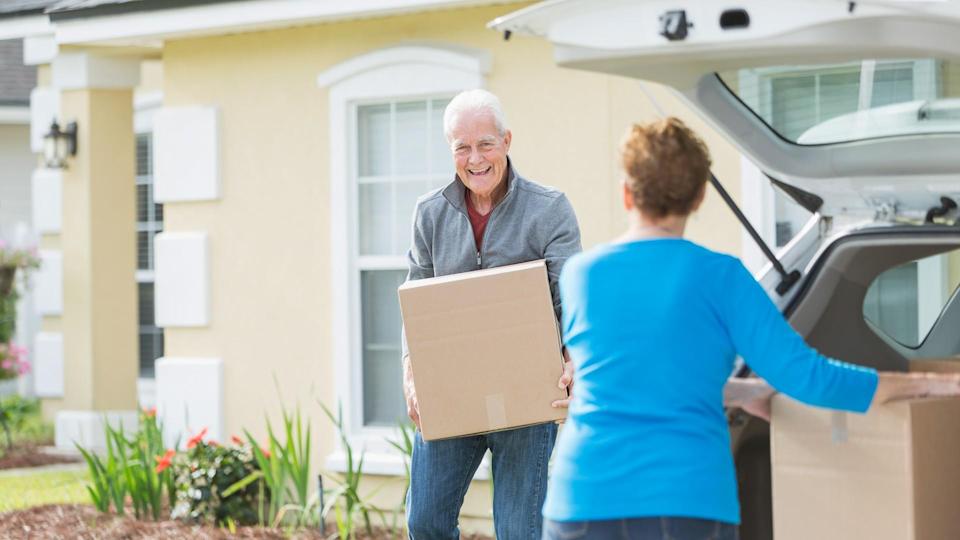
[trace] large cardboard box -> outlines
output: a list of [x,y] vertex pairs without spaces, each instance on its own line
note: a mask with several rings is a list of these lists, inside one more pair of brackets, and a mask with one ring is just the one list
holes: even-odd
[[[864,416],[808,407],[783,396],[774,398],[771,428],[774,540],[943,540],[960,539],[960,398],[929,398],[894,402],[877,407]],[[915,371],[960,372],[960,358],[949,360],[914,361],[911,367]]]
[[550,403],[567,395],[557,385],[562,369],[561,342],[550,293],[545,264],[543,260],[526,263],[408,282],[398,289],[420,412],[422,435],[426,441],[482,433],[559,420],[565,417],[566,410],[553,408]]

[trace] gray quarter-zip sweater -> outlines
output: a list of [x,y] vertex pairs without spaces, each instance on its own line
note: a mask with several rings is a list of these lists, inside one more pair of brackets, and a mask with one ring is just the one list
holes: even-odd
[[[559,321],[561,312],[558,285],[558,278],[564,262],[582,249],[579,228],[572,206],[561,191],[524,179],[509,165],[507,193],[491,212],[478,252],[465,201],[465,187],[458,177],[446,187],[428,193],[418,199],[414,216],[412,245],[408,253],[408,281],[545,259],[554,307]],[[403,340],[403,357],[409,353],[404,335]]]

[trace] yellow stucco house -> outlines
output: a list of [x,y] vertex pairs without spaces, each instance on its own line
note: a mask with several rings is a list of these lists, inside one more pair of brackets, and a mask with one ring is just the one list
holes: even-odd
[[[48,417],[56,422],[58,445],[99,444],[104,416],[130,424],[139,406],[157,404],[170,433],[207,429],[221,441],[246,428],[262,434],[264,415],[277,419],[281,407],[298,405],[313,421],[317,468],[342,469],[343,453],[317,402],[342,403],[350,441],[364,450],[370,482],[394,482],[380,497],[391,508],[399,499],[402,458],[387,444],[404,412],[400,383],[398,285],[403,281],[411,211],[417,195],[452,180],[453,165],[441,128],[443,104],[461,90],[483,86],[501,97],[513,135],[512,160],[526,177],[566,191],[577,212],[586,248],[619,234],[625,223],[619,201],[615,148],[627,125],[669,113],[683,117],[706,138],[714,155],[715,173],[771,243],[788,226],[803,220],[777,200],[759,172],[668,90],[653,84],[556,68],[547,43],[518,36],[508,40],[485,26],[491,19],[526,6],[523,2],[460,0],[133,0],[66,1],[16,0],[0,17],[0,35],[23,38],[25,63],[39,68],[31,103],[33,150],[39,154],[51,120],[76,123],[77,151],[60,170],[39,165],[33,174],[34,226],[40,237],[44,266],[37,279],[36,310],[43,317],[34,346],[36,389]],[[763,262],[717,194],[713,191],[690,227],[690,236],[710,247],[742,256],[754,270]],[[483,467],[463,511],[466,527],[488,527],[489,503]]]

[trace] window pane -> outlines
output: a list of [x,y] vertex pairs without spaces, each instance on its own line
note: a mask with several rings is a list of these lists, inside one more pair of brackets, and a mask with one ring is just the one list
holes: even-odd
[[893,67],[886,69],[877,69],[874,75],[874,86],[872,90],[871,107],[877,107],[914,100],[914,91],[913,68],[908,65],[901,67]]
[[393,426],[405,416],[405,404],[402,392],[402,378],[400,340],[401,322],[397,290],[404,280],[407,272],[400,270],[361,271],[362,338],[363,350],[362,370],[364,411],[363,411],[364,425],[380,425]]
[[390,144],[390,105],[369,105],[358,107],[358,168],[360,176],[370,176],[387,175],[391,173],[390,166],[391,149]]
[[150,252],[152,249],[152,233],[142,231],[137,233],[137,270],[150,270]]
[[881,274],[869,287],[863,309],[865,318],[884,333],[907,347],[917,347],[922,344],[960,284],[960,250],[925,258],[890,269]]
[[817,124],[821,123],[839,116],[856,111],[859,103],[860,81],[860,69],[842,73],[828,73],[820,76],[819,99],[819,114],[816,119]]
[[148,209],[149,201],[148,192],[150,189],[149,185],[140,184],[136,186],[137,196],[137,222],[144,222],[148,221]]
[[152,174],[151,151],[151,135],[147,134],[138,134],[136,137],[136,175],[143,176]]
[[393,236],[394,234],[393,255],[405,255],[411,241],[412,225],[412,220],[417,198],[429,190],[431,186],[426,182],[417,181],[415,182],[401,182],[396,184],[396,210],[394,219]]
[[[445,108],[450,100],[433,100],[432,105],[431,120],[430,127],[432,136],[430,149],[431,171],[432,175],[445,175],[449,177],[442,185],[450,181],[454,173],[454,167],[450,147],[445,137],[443,130],[443,116]],[[436,185],[433,187],[441,187]]]
[[139,326],[152,326],[154,323],[154,284],[151,282],[138,283]]
[[396,156],[396,174],[427,174],[427,155],[428,121],[425,101],[418,102],[400,103],[396,104],[396,116],[395,143],[397,151]]
[[139,364],[141,377],[154,377],[154,361],[163,355],[163,330],[154,326],[154,284],[149,282],[138,283],[139,338]]
[[392,187],[389,182],[380,182],[376,183],[363,183],[358,186],[359,206],[358,210],[359,226],[359,255],[386,255],[391,253],[392,249],[391,244],[392,236],[390,228],[393,220]]
[[139,355],[140,377],[149,378],[153,378],[155,373],[154,369],[156,359],[163,357],[163,335],[162,330],[155,328],[150,329],[142,329],[139,334]]
[[807,129],[816,123],[815,93],[816,85],[815,77],[811,76],[803,77],[789,77],[772,80],[772,127],[790,140],[794,140]]

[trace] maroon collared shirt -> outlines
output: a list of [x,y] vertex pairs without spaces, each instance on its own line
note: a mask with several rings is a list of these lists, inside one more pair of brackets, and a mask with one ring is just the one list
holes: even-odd
[[465,202],[468,215],[474,233],[476,248],[479,253],[482,243],[484,231],[492,211],[484,215],[479,213],[474,207],[471,200],[469,190],[465,190]]

